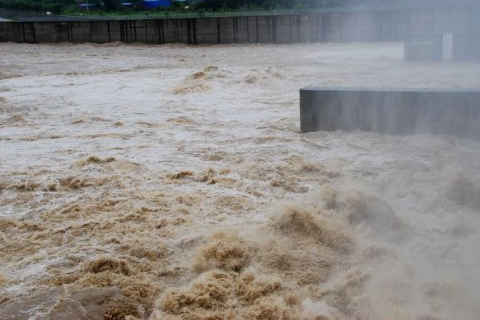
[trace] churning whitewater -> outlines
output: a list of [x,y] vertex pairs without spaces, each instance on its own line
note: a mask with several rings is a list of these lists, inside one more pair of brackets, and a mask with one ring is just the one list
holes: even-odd
[[189,46],[177,45],[32,45],[4,43],[0,47],[0,319],[286,319],[480,319],[480,250],[480,142],[438,135],[396,136],[362,132],[318,132],[303,134],[299,131],[298,89],[305,86],[480,88],[480,65],[467,63],[419,64],[404,62],[401,43]]

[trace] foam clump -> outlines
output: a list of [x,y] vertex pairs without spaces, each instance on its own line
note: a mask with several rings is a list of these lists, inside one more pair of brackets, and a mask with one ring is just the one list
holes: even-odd
[[17,222],[13,219],[5,217],[0,217],[0,231],[4,231],[17,227]]
[[92,273],[88,273],[74,283],[76,288],[104,287],[102,288],[114,287],[119,288],[124,295],[144,306],[148,308],[152,307],[156,296],[158,292],[154,286],[155,284],[145,280],[140,273],[138,276],[127,276],[109,271],[105,271],[97,274]]
[[300,320],[301,318],[296,310],[291,310],[293,309],[287,307],[285,301],[280,297],[266,297],[260,299],[246,311],[244,319],[265,320]]
[[173,93],[177,95],[181,94],[198,93],[205,92],[213,89],[207,81],[213,79],[215,75],[212,75],[212,72],[218,71],[218,67],[211,65],[212,66],[207,66],[201,71],[196,72],[187,77],[187,79],[180,83],[175,87],[173,89]]
[[137,258],[142,259],[147,259],[153,261],[166,257],[168,254],[168,250],[166,246],[164,245],[160,245],[153,249],[146,247],[137,247],[130,250],[130,255]]
[[87,263],[85,270],[88,272],[95,273],[95,274],[108,271],[115,273],[122,274],[127,276],[131,274],[131,270],[128,264],[125,260],[118,259],[110,256],[105,255]]
[[175,174],[171,174],[167,175],[168,178],[172,180],[177,180],[182,179],[186,177],[193,176],[194,174],[193,172],[189,171],[181,171]]
[[246,241],[237,235],[224,232],[220,232],[213,235],[209,242],[199,249],[194,264],[194,269],[198,271],[203,271],[215,268],[218,268],[223,270],[239,272],[248,265],[251,259],[251,254],[252,248],[249,247]]
[[40,183],[38,183],[34,181],[21,181],[23,182],[14,183],[8,186],[8,189],[17,190],[15,191],[23,192],[27,192],[38,191],[36,190],[40,187]]
[[218,67],[213,65],[209,65],[211,66],[205,66],[203,70],[192,74],[188,77],[189,80],[206,79],[211,79],[212,77],[213,76],[209,73],[213,71],[218,71]]
[[173,89],[173,93],[177,95],[181,94],[196,93],[200,93],[205,92],[211,90],[211,86],[207,83],[200,79],[195,79],[197,80],[191,80],[185,83],[182,83],[178,85]]
[[104,320],[127,320],[127,317],[132,320],[136,319],[140,319],[136,316],[140,316],[138,309],[135,305],[129,304],[118,304],[120,305],[116,305],[110,306],[104,314]]
[[239,299],[246,302],[252,302],[264,296],[266,296],[283,289],[283,287],[280,279],[273,278],[268,276],[256,276],[252,271],[243,273],[239,276],[236,282],[236,293]]
[[220,270],[214,270],[203,274],[191,283],[190,287],[186,288],[175,288],[169,289],[164,293],[160,299],[160,306],[162,310],[170,313],[177,314],[187,312],[190,310],[199,308],[208,310],[222,308],[227,301],[234,285],[232,276],[225,272]]
[[277,230],[285,234],[296,237],[309,238],[317,241],[328,247],[341,250],[347,250],[351,245],[350,239],[340,230],[335,226],[331,225],[326,219],[322,219],[320,215],[313,213],[312,211],[294,204],[289,204],[287,203],[277,209],[277,214],[274,216],[272,225]]
[[[163,317],[165,314],[174,315],[181,319],[299,319],[297,306],[287,303],[282,296],[284,289],[279,279],[264,275],[258,275],[253,271],[246,271],[240,274],[215,269],[204,273],[194,280],[186,287],[167,289],[161,296],[157,303]],[[165,319],[159,315],[155,319]]]
[[111,157],[110,157],[103,159],[102,159],[99,157],[93,155],[83,159],[79,160],[77,163],[77,165],[82,166],[84,166],[92,164],[101,164],[113,162],[115,161],[115,158]]

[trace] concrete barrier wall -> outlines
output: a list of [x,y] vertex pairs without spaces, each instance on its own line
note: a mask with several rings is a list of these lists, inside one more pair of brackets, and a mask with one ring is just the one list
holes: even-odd
[[439,134],[448,134],[471,139],[480,140],[480,90],[467,90],[461,89],[455,90],[433,89],[369,89],[347,88],[306,88],[300,90],[300,126],[302,132],[306,132],[322,130],[328,131],[343,130],[349,131],[360,130],[394,134],[404,134],[408,135],[424,133]]
[[126,42],[138,42],[155,44],[174,43],[205,44],[232,43],[286,43],[311,42],[383,41],[403,41],[405,34],[416,33],[443,32],[464,32],[468,30],[480,30],[480,4],[477,5],[448,6],[425,8],[375,9],[303,14],[202,18],[157,19],[139,20],[54,21],[32,22],[0,22],[0,41],[35,43],[40,42],[71,42],[75,43],[88,42],[101,43],[117,41]]

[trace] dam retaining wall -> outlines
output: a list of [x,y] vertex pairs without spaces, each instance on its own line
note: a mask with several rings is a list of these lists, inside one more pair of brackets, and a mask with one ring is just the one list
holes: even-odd
[[91,42],[96,43],[119,42],[131,43],[135,42],[153,44],[180,43],[197,44],[250,43],[290,43],[313,42],[334,42],[403,41],[407,34],[420,33],[464,32],[470,30],[480,30],[480,4],[462,4],[451,3],[443,5],[388,7],[348,8],[328,10],[311,13],[217,17],[171,18],[153,19],[69,21],[64,19],[58,20],[14,22],[0,22],[0,42],[8,41],[22,43],[66,42],[77,43]]

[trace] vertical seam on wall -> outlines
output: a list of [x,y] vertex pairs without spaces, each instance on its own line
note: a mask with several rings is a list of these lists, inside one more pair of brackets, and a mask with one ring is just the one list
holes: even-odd
[[220,18],[217,18],[217,43],[221,43],[220,27]]

